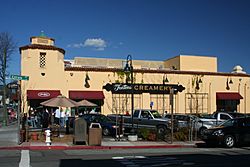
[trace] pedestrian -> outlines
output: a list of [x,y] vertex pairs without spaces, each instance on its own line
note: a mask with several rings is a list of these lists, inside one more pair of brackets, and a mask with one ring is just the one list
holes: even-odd
[[63,128],[65,125],[65,112],[61,107],[60,112],[60,126]]
[[48,110],[45,110],[43,113],[42,127],[43,128],[45,129],[48,128],[49,124],[49,115]]
[[35,118],[35,114],[33,108],[31,108],[31,113],[30,111],[31,115],[30,113],[31,126],[34,128],[36,128]]
[[34,116],[35,126],[38,127],[39,127],[38,122],[38,114],[37,110],[34,110]]
[[14,121],[16,117],[16,113],[15,113],[14,109],[11,109],[10,118],[11,116],[11,122],[13,122]]
[[127,112],[126,110],[126,114],[125,115],[129,116],[130,115],[128,110]]
[[66,134],[69,134],[69,118],[71,114],[71,112],[69,108],[67,106],[65,112],[65,116],[66,130]]
[[93,109],[88,113],[92,114],[95,114],[96,113],[95,108],[91,108]]
[[27,124],[28,124],[27,119],[27,113],[24,113],[22,117],[22,123],[21,121],[22,127],[22,129],[25,129]]
[[168,111],[164,111],[163,117],[166,117],[164,116],[168,115]]
[[60,115],[60,109],[58,107],[55,111],[55,124],[59,125],[60,121],[60,117],[61,113]]

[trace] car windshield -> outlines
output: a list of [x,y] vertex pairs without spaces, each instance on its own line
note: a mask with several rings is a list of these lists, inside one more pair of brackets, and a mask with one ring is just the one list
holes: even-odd
[[113,121],[109,118],[103,115],[102,115],[88,114],[90,115],[85,115],[83,116],[85,120],[87,120],[91,122],[98,122],[102,123],[103,122],[108,123],[106,122],[111,122]]
[[110,122],[114,122],[108,117],[104,116],[100,116],[99,121],[102,122],[107,122],[105,123]]
[[154,118],[162,118],[162,116],[158,113],[159,112],[155,110],[151,110],[151,112]]
[[231,120],[228,120],[220,124],[219,126],[226,127],[232,126],[236,124],[237,122],[237,120],[233,119],[229,119]]

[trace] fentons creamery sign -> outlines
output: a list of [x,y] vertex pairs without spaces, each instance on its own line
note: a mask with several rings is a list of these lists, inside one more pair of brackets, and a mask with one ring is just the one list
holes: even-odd
[[150,91],[170,91],[171,87],[172,86],[158,85],[135,85],[134,88],[134,90]]
[[[133,91],[133,93],[136,94],[146,93],[157,94],[168,94],[170,93],[170,89],[174,88],[174,93],[180,92],[184,90],[185,89],[182,85],[168,84],[132,84],[134,85],[128,84],[113,83],[111,84],[106,84],[106,85],[102,87],[108,91],[110,91],[114,94],[129,94]],[[133,90],[131,89],[133,88]]]

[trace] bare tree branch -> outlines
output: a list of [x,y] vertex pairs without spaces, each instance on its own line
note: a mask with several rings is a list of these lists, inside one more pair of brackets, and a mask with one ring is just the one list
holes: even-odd
[[7,115],[6,98],[6,81],[7,71],[8,65],[11,59],[11,55],[13,54],[16,49],[16,44],[13,39],[11,35],[9,33],[5,32],[1,32],[0,35],[0,84],[4,85],[3,86],[3,93],[2,100],[4,111],[3,115],[4,125],[6,125],[8,121]]

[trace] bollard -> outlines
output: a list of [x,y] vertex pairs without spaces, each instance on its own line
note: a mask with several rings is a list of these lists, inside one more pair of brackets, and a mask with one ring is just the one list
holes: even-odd
[[46,137],[46,141],[45,142],[47,146],[51,145],[51,137],[50,139],[51,135],[51,130],[47,129],[46,131],[45,129]]

